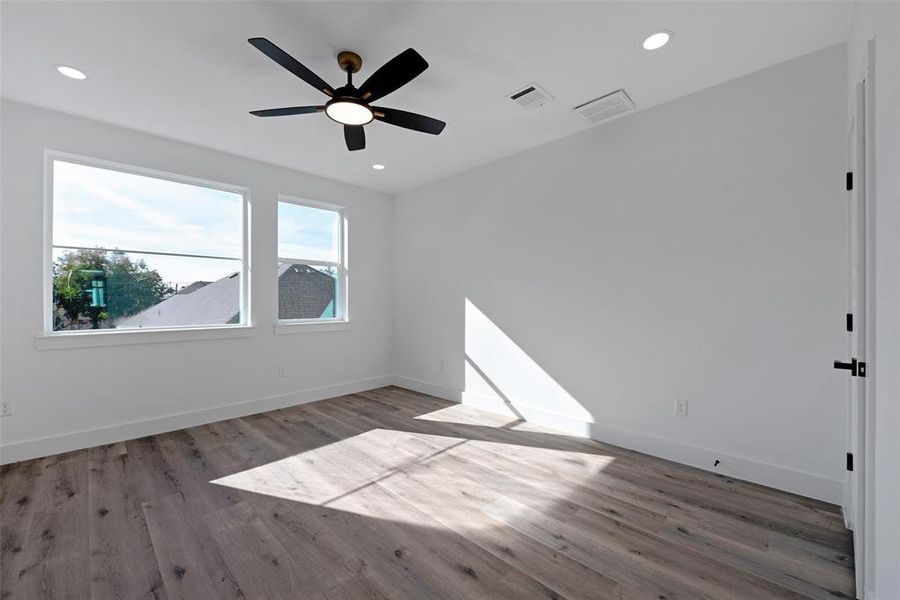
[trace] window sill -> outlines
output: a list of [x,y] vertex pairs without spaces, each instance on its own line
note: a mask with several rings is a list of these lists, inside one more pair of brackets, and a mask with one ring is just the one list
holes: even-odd
[[156,329],[120,331],[111,330],[46,334],[35,336],[35,349],[40,350],[58,350],[74,348],[113,346],[135,344],[195,341],[250,337],[256,335],[257,331],[254,326],[230,326],[223,327]]
[[274,331],[275,335],[302,333],[325,332],[347,330],[351,329],[351,325],[349,321],[332,321],[324,322],[320,321],[306,322],[279,322],[275,324]]

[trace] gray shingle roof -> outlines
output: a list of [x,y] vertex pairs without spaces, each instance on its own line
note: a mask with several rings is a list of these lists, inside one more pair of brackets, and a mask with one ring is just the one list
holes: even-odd
[[115,323],[116,328],[165,327],[186,326],[200,324],[228,324],[238,314],[240,299],[240,278],[238,274],[233,274],[199,288],[187,294],[174,294],[158,304],[134,315],[118,319]]
[[212,282],[202,281],[195,281],[189,285],[182,288],[177,291],[178,294],[189,294],[197,290],[210,284]]
[[[240,319],[239,309],[240,297],[240,276],[236,273],[211,283],[195,282],[154,306],[134,315],[118,319],[114,325],[119,328],[170,327],[237,323]],[[301,264],[279,265],[279,319],[301,319],[322,317],[324,312],[334,301],[335,279],[309,266]]]
[[278,289],[279,301],[279,319],[307,319],[333,315],[322,315],[334,299],[335,279],[307,265],[299,264],[280,265],[279,272],[279,285]]

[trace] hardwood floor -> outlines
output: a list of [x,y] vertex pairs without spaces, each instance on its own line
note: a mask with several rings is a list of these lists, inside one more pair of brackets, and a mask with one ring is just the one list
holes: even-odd
[[331,599],[444,598],[688,599],[847,598],[854,597],[852,541],[835,506],[708,473],[625,450],[575,438],[397,388],[387,388],[267,413],[5,466],[0,487],[0,584],[3,598]]

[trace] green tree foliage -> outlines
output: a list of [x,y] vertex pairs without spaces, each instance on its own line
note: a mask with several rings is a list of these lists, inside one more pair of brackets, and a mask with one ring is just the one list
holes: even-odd
[[[94,330],[100,328],[101,323],[137,313],[160,302],[174,291],[163,280],[158,271],[149,269],[143,260],[133,261],[122,252],[91,249],[70,251],[60,256],[54,264],[53,281],[54,302],[58,310],[55,314],[55,329],[64,329],[82,319],[89,319]],[[97,280],[102,281],[104,302],[96,303],[91,291]]]

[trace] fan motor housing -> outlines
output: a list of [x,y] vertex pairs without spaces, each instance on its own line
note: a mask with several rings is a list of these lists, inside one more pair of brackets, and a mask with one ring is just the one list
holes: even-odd
[[341,69],[346,72],[354,73],[354,74],[360,71],[362,64],[362,58],[357,53],[350,51],[342,51],[337,56],[338,63]]

